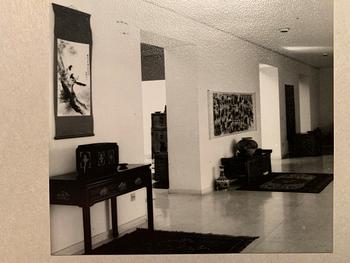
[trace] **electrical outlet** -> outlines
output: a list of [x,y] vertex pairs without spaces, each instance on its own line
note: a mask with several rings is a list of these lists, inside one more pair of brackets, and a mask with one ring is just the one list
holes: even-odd
[[131,193],[130,195],[130,199],[131,201],[135,201],[136,197],[136,194],[135,193]]

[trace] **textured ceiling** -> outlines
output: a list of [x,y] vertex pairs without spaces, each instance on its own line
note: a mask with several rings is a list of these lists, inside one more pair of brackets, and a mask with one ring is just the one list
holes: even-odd
[[[333,0],[218,0],[143,0],[145,1],[167,9],[194,20],[236,36],[243,39],[306,63],[318,67],[333,67]],[[287,27],[291,29],[288,33],[280,33],[278,29]],[[327,57],[323,56],[326,51],[329,55]]]

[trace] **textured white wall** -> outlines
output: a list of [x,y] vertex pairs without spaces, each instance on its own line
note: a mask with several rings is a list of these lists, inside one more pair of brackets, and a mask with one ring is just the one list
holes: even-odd
[[272,158],[282,158],[281,149],[280,105],[279,88],[278,69],[267,65],[260,65],[260,97],[261,119],[261,143],[260,147],[264,149],[273,149]]
[[168,147],[169,169],[169,188],[170,192],[177,192],[200,193],[201,189],[201,183],[199,141],[199,135],[198,106],[199,100],[198,96],[197,75],[197,48],[193,46],[166,48],[165,50],[166,86],[167,115],[168,131]]
[[310,80],[308,76],[300,75],[299,80],[299,104],[300,124],[300,131],[301,133],[305,133],[311,130],[311,107],[310,86]]

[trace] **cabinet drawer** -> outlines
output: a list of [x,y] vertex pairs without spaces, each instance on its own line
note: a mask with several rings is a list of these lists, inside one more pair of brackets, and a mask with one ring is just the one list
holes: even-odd
[[126,193],[146,186],[146,177],[141,173],[137,173],[127,176],[123,176],[123,178],[107,181],[103,183],[96,185],[90,185],[87,190],[87,199],[90,204],[94,203],[111,198],[111,197],[121,195]]
[[117,188],[116,184],[112,183],[110,184],[100,185],[100,186],[88,189],[88,198],[89,202],[96,202],[98,201],[107,199],[117,194]]
[[69,182],[63,182],[51,180],[50,183],[50,204],[55,204],[76,205],[80,203],[81,199],[82,199],[81,194],[84,190],[80,188],[76,185]]
[[129,191],[137,189],[142,187],[145,186],[145,182],[144,178],[140,176],[141,177],[135,177],[129,180],[125,181],[114,182],[109,184],[101,185],[97,187],[90,188],[88,191],[88,199],[90,203],[94,203],[103,200],[105,200],[114,196],[121,195],[128,192]]

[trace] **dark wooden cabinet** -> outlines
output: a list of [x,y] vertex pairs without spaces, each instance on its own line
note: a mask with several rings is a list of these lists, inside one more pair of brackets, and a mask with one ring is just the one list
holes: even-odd
[[152,158],[154,158],[155,166],[155,171],[154,178],[157,182],[154,187],[161,188],[168,188],[169,186],[168,158],[167,139],[167,122],[166,113],[157,112],[152,114]]
[[248,184],[253,183],[263,176],[263,175],[271,173],[271,156],[272,150],[262,150],[261,154],[254,155],[250,157],[239,156],[228,158],[222,158],[221,163],[224,167],[224,172],[226,177],[230,179],[241,178],[246,178]]
[[152,128],[167,128],[167,117],[166,113],[158,112],[154,112],[156,113],[152,113]]
[[163,152],[167,152],[167,124],[166,113],[156,112],[151,115],[152,125],[151,129],[152,137],[152,157],[154,157],[156,153]]
[[94,204],[98,202],[110,199],[111,201],[112,228],[114,237],[118,237],[117,206],[116,197],[136,190],[145,187],[147,188],[147,201],[148,223],[148,227],[153,230],[153,218],[152,183],[150,165],[134,164],[129,164],[127,169],[122,170],[118,169],[115,173],[103,176],[99,176],[86,178],[80,177],[74,172],[56,176],[50,177],[50,203],[60,205],[72,205],[82,207],[84,232],[84,241],[85,253],[90,254],[92,247],[91,240],[90,207]]
[[167,129],[152,128],[152,153],[153,159],[155,155],[160,152],[167,152]]
[[166,152],[164,153],[159,153],[155,154],[155,175],[154,179],[159,182],[158,185],[159,187],[164,188],[168,188],[169,186],[169,179],[168,160],[168,153]]

